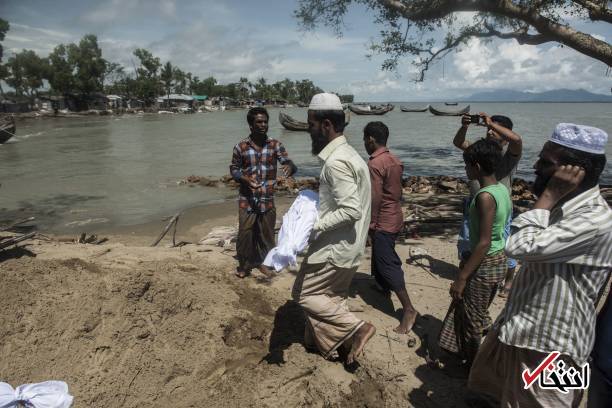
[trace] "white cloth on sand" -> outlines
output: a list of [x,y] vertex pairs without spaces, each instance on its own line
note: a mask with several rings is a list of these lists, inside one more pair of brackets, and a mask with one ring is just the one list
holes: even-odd
[[68,392],[68,385],[62,381],[46,381],[40,383],[22,384],[15,389],[9,384],[4,382],[0,382],[0,408],[9,408],[22,406],[18,404],[23,404],[27,407],[36,408],[67,408],[71,406],[73,398]]
[[263,265],[273,268],[278,272],[290,265],[293,266],[297,265],[297,254],[303,251],[306,247],[314,225],[318,218],[319,197],[317,193],[311,190],[303,190],[298,195],[288,211],[283,217],[283,221],[278,236],[278,245],[269,252],[264,260]]

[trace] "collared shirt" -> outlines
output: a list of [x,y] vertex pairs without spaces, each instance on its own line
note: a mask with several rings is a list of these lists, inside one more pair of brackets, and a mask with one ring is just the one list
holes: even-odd
[[306,262],[310,264],[329,262],[338,267],[347,268],[358,266],[364,251],[370,219],[371,193],[371,188],[368,168],[364,161],[355,150],[347,142],[345,136],[339,136],[332,141],[319,153],[318,157],[323,163],[320,176],[319,197],[320,201],[319,218],[314,227],[316,238],[311,244],[307,253]]
[[381,147],[372,153],[368,162],[372,191],[372,209],[371,214],[370,229],[396,234],[403,228],[403,213],[401,207],[403,166],[400,160],[385,147]]
[[552,210],[536,209],[523,213],[513,221],[511,234],[508,239],[505,250],[508,256],[523,261],[523,266],[515,278],[506,306],[498,321],[501,325],[499,340],[508,345],[545,352],[558,351],[573,358],[576,363],[584,364],[593,346],[598,296],[610,273],[612,266],[612,212],[600,193],[599,187],[595,186],[570,200],[560,207]]
[[275,139],[267,138],[263,146],[259,147],[249,137],[239,142],[233,149],[232,161],[230,167],[230,173],[235,180],[239,182],[242,175],[254,176],[255,181],[262,184],[260,188],[254,189],[242,183],[240,184],[239,195],[239,207],[251,211],[256,211],[263,213],[274,208],[274,188],[276,183],[277,167],[277,162],[284,164],[290,161],[287,153],[281,142]]

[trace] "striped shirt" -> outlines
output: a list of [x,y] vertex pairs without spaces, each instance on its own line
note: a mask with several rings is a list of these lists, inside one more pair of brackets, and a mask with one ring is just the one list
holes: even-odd
[[544,352],[558,351],[573,358],[576,363],[582,364],[586,361],[593,346],[598,296],[612,269],[612,211],[600,193],[599,187],[595,186],[570,200],[560,207],[552,210],[536,209],[523,213],[512,222],[512,231],[505,248],[506,254],[523,262],[523,266],[515,278],[506,306],[498,321],[501,325],[499,340],[508,345]]

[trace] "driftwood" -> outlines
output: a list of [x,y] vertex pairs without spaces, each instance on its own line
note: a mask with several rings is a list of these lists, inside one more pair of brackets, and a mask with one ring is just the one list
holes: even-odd
[[176,244],[175,240],[176,232],[178,221],[179,218],[181,213],[180,212],[178,213],[172,217],[168,223],[162,231],[160,235],[151,245],[151,247],[155,247],[164,237],[168,232],[173,225],[174,225],[173,237],[172,238],[173,246],[177,245]]
[[32,232],[30,233],[14,237],[2,238],[0,241],[0,250],[5,249],[20,242],[33,238],[36,234],[36,232]]
[[35,217],[27,217],[29,218],[22,219],[14,222],[6,226],[2,227],[0,227],[0,231],[8,231],[21,224],[35,220]]

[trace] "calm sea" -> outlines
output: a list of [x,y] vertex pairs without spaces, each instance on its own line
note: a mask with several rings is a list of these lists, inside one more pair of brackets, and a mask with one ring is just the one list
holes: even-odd
[[[218,177],[227,174],[232,148],[236,142],[248,135],[245,110],[187,115],[156,115],[33,120],[18,123],[16,137],[0,147],[0,221],[33,215],[37,217],[39,226],[52,231],[85,230],[86,225],[107,227],[142,223],[174,213],[178,210],[208,203],[235,199],[235,193],[228,189],[201,188],[178,185],[178,181],[192,174]],[[396,103],[396,110],[379,117],[352,115],[346,134],[351,144],[366,158],[361,139],[363,126],[370,120],[383,120],[391,129],[390,146],[404,161],[407,175],[443,175],[465,176],[460,152],[452,146],[452,139],[459,125],[458,117],[436,117],[428,113],[402,113]],[[533,162],[557,122],[570,122],[593,125],[612,133],[612,104],[559,104],[473,103],[472,112],[484,111],[490,114],[505,114],[513,119],[516,131],[524,137],[524,154],[519,166],[519,177],[531,178]],[[271,109],[270,136],[280,139],[299,168],[299,175],[312,176],[318,174],[318,162],[310,155],[310,139],[307,133],[286,131],[278,122],[278,109]],[[305,120],[306,109],[292,108],[283,110],[297,119]],[[484,127],[470,129],[468,137],[473,139],[484,136]],[[612,184],[612,169],[608,164],[602,182]],[[402,105],[417,107],[422,104],[407,103]],[[610,141],[607,147],[608,155],[612,153]]]

